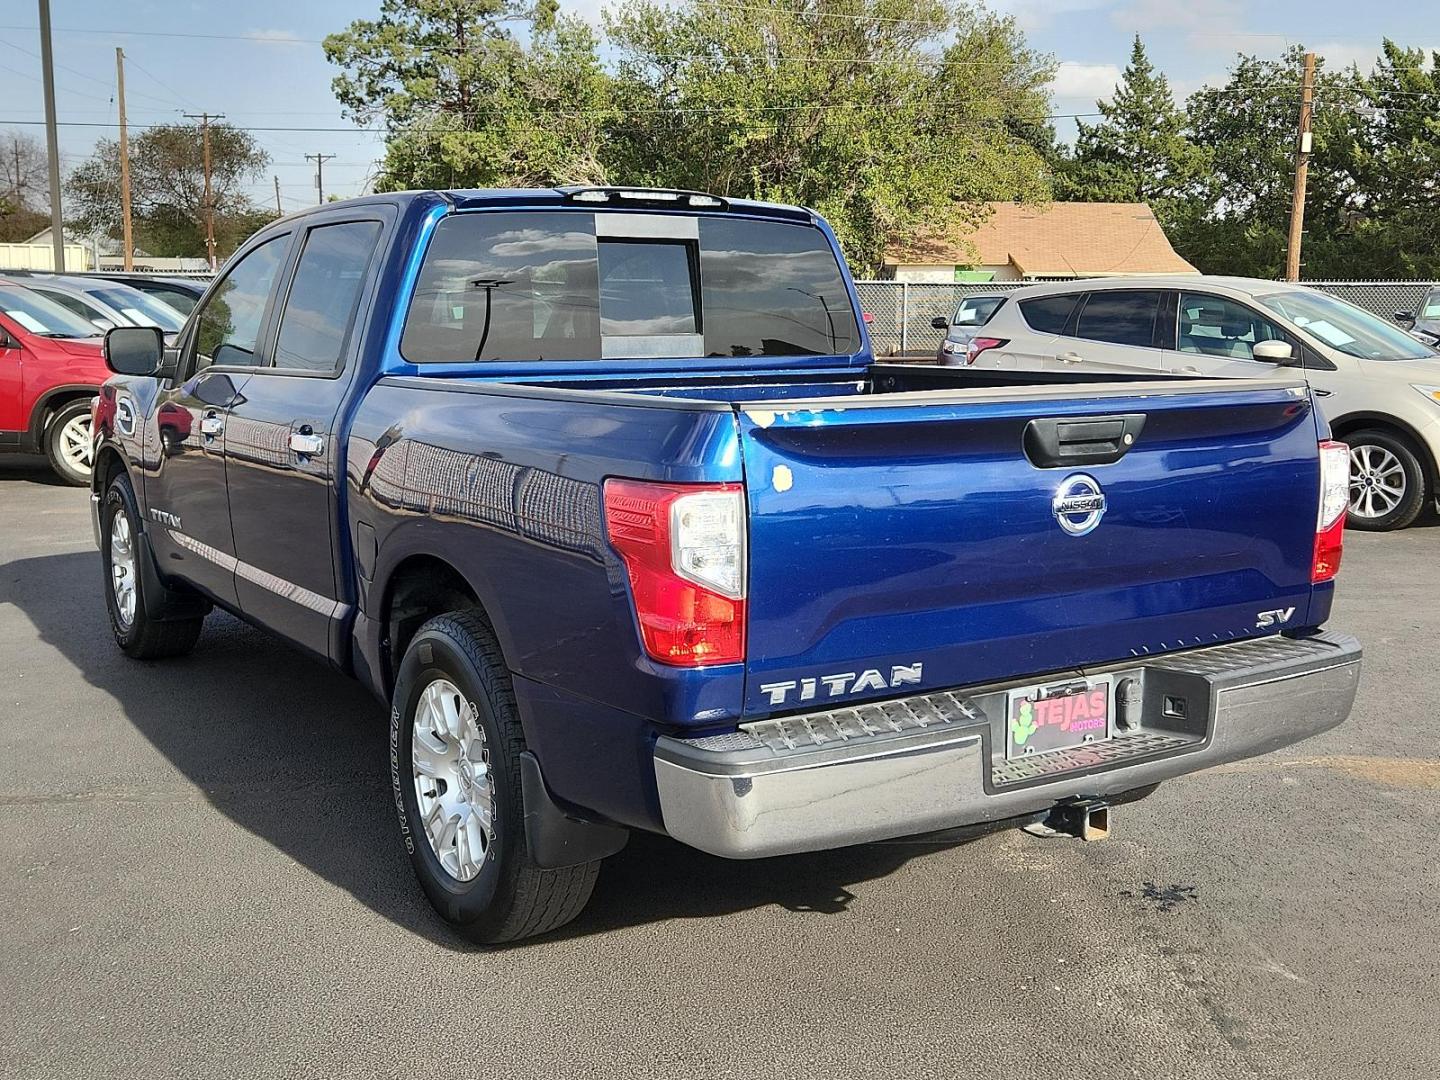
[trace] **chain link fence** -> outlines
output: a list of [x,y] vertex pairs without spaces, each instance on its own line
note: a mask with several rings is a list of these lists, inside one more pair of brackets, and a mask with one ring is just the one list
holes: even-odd
[[[933,318],[950,316],[962,298],[972,295],[997,295],[1037,282],[971,283],[918,283],[867,280],[856,282],[862,309],[871,315],[870,332],[876,355],[934,354],[945,334],[931,326]],[[1438,283],[1405,281],[1309,281],[1302,284],[1330,293],[1386,319],[1398,311],[1417,311],[1428,291]]]

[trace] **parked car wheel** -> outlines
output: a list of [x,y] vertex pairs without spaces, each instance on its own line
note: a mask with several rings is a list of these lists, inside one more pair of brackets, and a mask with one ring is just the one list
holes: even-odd
[[1416,453],[1404,439],[1381,429],[1368,429],[1352,433],[1344,439],[1351,449],[1351,479],[1349,513],[1349,526],[1362,530],[1386,531],[1404,528],[1414,521],[1424,506],[1426,481],[1424,469]]
[[393,698],[390,730],[391,775],[402,838],[421,886],[439,913],[465,936],[479,943],[502,943],[543,933],[573,920],[588,902],[598,873],[599,861],[557,869],[541,869],[531,858],[526,842],[520,763],[525,744],[509,676],[493,633],[479,614],[459,612],[436,617],[420,628],[404,654]]
[[90,404],[87,398],[64,404],[50,420],[46,432],[45,444],[46,454],[55,473],[66,483],[77,486],[89,484],[91,477],[92,449]]
[[127,474],[121,472],[109,483],[101,510],[101,548],[106,580],[106,599],[113,636],[122,651],[135,659],[157,659],[184,655],[192,650],[202,630],[204,617],[159,621],[147,615],[145,575],[141,571],[141,559],[146,557],[140,543],[140,520],[132,486]]

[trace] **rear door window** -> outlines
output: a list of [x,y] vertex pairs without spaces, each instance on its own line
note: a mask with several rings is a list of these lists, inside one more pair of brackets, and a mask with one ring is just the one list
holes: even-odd
[[1160,302],[1160,292],[1156,290],[1111,290],[1090,293],[1080,313],[1075,336],[1084,339],[1131,346],[1150,347],[1154,339],[1154,330]]
[[1025,321],[1032,329],[1040,333],[1051,334],[1063,334],[1081,294],[1074,293],[1039,297],[1020,301],[1019,306]]
[[377,221],[360,221],[314,227],[308,232],[283,311],[276,341],[274,364],[276,368],[331,373],[341,370],[343,350],[381,226]]
[[629,221],[623,230],[592,213],[569,211],[512,213],[498,211],[450,215],[439,222],[423,263],[401,341],[402,356],[415,363],[447,362],[823,355],[852,353],[861,340],[841,267],[824,235],[815,227],[743,218],[656,216],[653,230]]

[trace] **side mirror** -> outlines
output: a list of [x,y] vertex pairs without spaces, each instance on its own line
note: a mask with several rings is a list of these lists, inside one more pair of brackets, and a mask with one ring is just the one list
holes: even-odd
[[950,323],[948,318],[944,316],[937,316],[932,319],[931,324],[932,328],[938,330],[943,330],[948,331]]
[[108,368],[119,374],[152,377],[160,373],[164,357],[164,345],[163,332],[157,327],[113,327],[106,333],[104,341],[104,354]]
[[1394,312],[1392,317],[1394,322],[1407,329],[1413,328],[1416,321],[1414,313],[1402,310]]
[[1291,362],[1293,358],[1293,349],[1289,343],[1281,340],[1267,340],[1255,344],[1252,351],[1252,355],[1255,360],[1279,365]]

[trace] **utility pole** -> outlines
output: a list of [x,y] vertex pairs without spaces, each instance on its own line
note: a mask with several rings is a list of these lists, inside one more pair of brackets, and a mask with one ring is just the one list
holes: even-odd
[[64,273],[65,265],[57,121],[54,88],[54,77],[49,0],[39,0],[39,28],[41,43],[45,122],[46,126],[54,270]]
[[1286,280],[1297,283],[1300,279],[1301,253],[1308,167],[1312,146],[1312,125],[1315,67],[1315,54],[1307,51],[1304,55],[1301,103],[1295,161],[1295,170],[1286,267]]
[[305,154],[305,160],[316,162],[316,185],[318,196],[318,202],[323,205],[324,201],[323,180],[323,162],[332,159],[337,155],[332,154],[328,155],[317,153],[313,155]]
[[[117,46],[116,50],[119,133],[119,148],[121,171],[121,199],[122,221],[123,269],[129,273],[133,268],[132,214],[129,157],[124,81],[124,51]],[[97,256],[95,269],[100,270]]]
[[277,215],[283,216],[283,208],[281,198],[280,185],[278,175],[273,176]]
[[186,118],[201,120],[202,130],[204,190],[204,203],[206,218],[206,244],[208,265],[213,272],[216,268],[214,229],[214,201],[212,196],[211,175],[211,160],[209,126],[211,121],[224,119],[224,114],[211,114],[204,112],[200,114],[184,114]]

